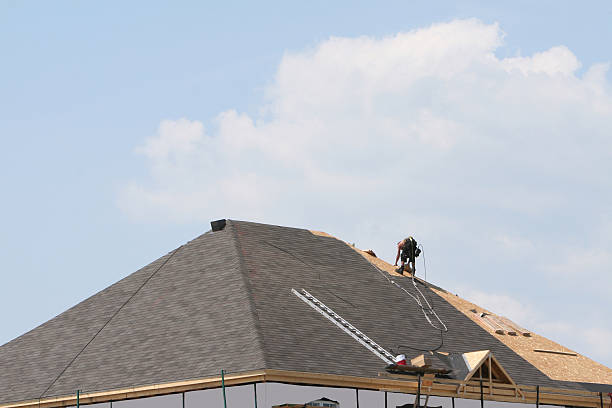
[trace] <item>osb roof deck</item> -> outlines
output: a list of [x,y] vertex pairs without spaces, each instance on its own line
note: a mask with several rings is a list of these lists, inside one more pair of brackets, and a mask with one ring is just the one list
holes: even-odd
[[[612,373],[611,369],[532,331],[529,337],[519,335],[515,336],[504,334],[497,334],[479,318],[472,310],[476,310],[479,314],[483,312],[494,316],[495,313],[436,286],[427,283],[432,291],[441,297],[492,336],[501,342],[552,379],[560,381],[612,384]],[[371,263],[391,275],[401,276],[395,272],[396,267],[384,261],[346,243]],[[535,349],[568,352],[568,354],[542,353],[534,351]],[[313,234],[332,237],[331,235],[318,231],[312,231]]]
[[[314,234],[307,230],[229,220],[224,230],[204,234],[31,331],[0,347],[0,403],[66,395],[78,389],[91,392],[217,376],[221,369],[235,373],[259,370],[274,370],[374,378],[384,369],[384,362],[322,317],[290,292],[291,288],[306,289],[388,350],[400,350],[410,358],[441,345],[440,332],[428,324],[417,304],[402,291],[390,285],[372,263],[389,272],[390,265],[355,250],[336,238]],[[560,378],[546,375],[546,366],[518,347],[492,334],[478,323],[452,295],[420,283],[421,290],[434,303],[436,311],[448,327],[440,351],[460,353],[489,349],[511,377],[519,384],[584,389],[583,384],[566,381],[590,381],[610,384],[610,370],[595,363],[570,376],[570,370]],[[409,278],[397,276],[395,280],[407,290],[416,293]],[[591,361],[581,356],[575,360],[587,363]],[[529,342],[541,341],[535,335]]]

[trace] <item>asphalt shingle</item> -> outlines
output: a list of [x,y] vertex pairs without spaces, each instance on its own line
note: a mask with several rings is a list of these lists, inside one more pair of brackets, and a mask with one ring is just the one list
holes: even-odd
[[[582,388],[581,384],[553,381],[425,286],[418,285],[449,330],[442,335],[428,323],[417,303],[405,293],[392,285],[366,260],[342,242],[333,238],[315,235],[306,230],[230,220],[224,230],[204,234],[20,337],[0,347],[0,403],[71,394],[76,390],[95,391],[199,378],[219,374],[221,369],[236,372],[267,368],[274,369],[374,377],[384,369],[384,362],[328,321],[291,293],[291,289],[306,289],[385,348],[412,357],[434,348],[453,353],[489,349],[518,384]],[[393,278],[410,293],[417,295],[410,278]]]

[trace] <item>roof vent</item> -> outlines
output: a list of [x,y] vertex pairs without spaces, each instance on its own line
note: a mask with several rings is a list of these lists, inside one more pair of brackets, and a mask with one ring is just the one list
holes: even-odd
[[222,220],[211,221],[211,227],[213,232],[218,231],[220,231],[224,229],[226,225],[226,220],[224,219],[220,219]]

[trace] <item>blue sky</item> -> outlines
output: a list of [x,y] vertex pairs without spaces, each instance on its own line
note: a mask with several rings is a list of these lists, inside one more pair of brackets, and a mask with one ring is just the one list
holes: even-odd
[[607,290],[612,282],[612,197],[609,178],[612,152],[611,75],[605,64],[612,62],[612,5],[608,2],[463,2],[307,2],[210,3],[170,2],[36,2],[6,1],[0,4],[0,113],[2,202],[0,344],[16,337],[208,229],[208,220],[226,217],[323,230],[392,259],[394,243],[410,233],[426,246],[429,279],[611,367],[612,304]]

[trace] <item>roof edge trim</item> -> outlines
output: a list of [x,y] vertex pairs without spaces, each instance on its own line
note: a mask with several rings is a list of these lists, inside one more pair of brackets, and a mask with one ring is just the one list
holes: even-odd
[[[278,370],[264,369],[240,373],[226,374],[223,380],[226,386],[232,386],[264,382],[268,382],[341,388],[354,388],[415,394],[418,387],[417,377],[410,377],[400,379],[383,377],[369,378],[329,374],[323,374]],[[81,405],[170,394],[221,387],[223,379],[219,376],[189,380],[80,394],[79,401]],[[539,400],[541,404],[571,405],[577,407],[589,407],[598,406],[600,399],[600,393],[591,391],[540,387]],[[480,385],[478,381],[464,381],[435,378],[431,386],[427,387],[427,393],[433,396],[462,398],[476,400],[480,399]],[[524,394],[523,396],[516,395],[509,385],[483,382],[483,386],[487,388],[487,392],[483,394],[484,400],[527,404],[536,402],[536,386],[518,386]],[[0,408],[51,408],[76,406],[76,393],[72,395],[0,404]],[[612,403],[609,397],[603,395],[603,403]],[[458,386],[463,385],[461,393],[457,392]]]

